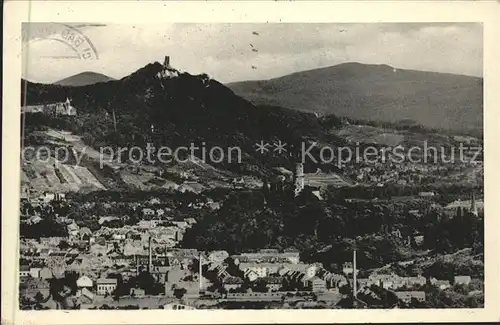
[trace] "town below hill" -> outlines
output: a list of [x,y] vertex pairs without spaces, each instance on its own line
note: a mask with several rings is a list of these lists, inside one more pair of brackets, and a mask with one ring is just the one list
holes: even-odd
[[[164,64],[153,63],[122,79],[76,87],[28,83],[22,108],[23,146],[32,150],[23,157],[20,216],[20,304],[23,309],[72,309],[313,308],[435,308],[484,306],[484,213],[482,137],[437,130],[413,123],[382,122],[309,113],[278,106],[256,106],[205,74],[196,76],[174,70],[167,59]],[[311,157],[320,157],[327,149],[348,148],[352,150],[425,147],[443,148],[437,161],[423,161],[426,152],[412,153],[411,159],[379,161],[340,159],[340,163],[299,159],[301,144],[312,146]],[[192,143],[221,148],[236,147],[241,151],[241,162],[211,161],[198,154],[187,154],[171,162],[141,159],[128,153],[116,154],[118,148],[177,147]],[[256,144],[281,145],[267,150],[256,150]],[[60,152],[68,153],[63,161]]]

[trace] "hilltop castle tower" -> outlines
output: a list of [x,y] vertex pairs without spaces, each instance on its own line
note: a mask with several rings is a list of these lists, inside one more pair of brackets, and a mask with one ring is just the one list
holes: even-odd
[[296,165],[295,178],[294,190],[295,196],[298,196],[303,190],[305,186],[304,181],[304,168],[303,163],[297,163]]
[[165,56],[164,63],[164,67],[167,69],[171,69],[170,62],[170,58],[169,56]]
[[163,65],[162,69],[163,70],[158,73],[157,77],[162,78],[166,78],[166,79],[175,77],[179,76],[179,72],[170,65],[170,58],[169,56],[165,56]]

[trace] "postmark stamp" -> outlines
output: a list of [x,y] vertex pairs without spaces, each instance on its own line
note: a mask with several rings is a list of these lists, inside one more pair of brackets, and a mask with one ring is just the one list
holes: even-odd
[[61,43],[70,48],[71,55],[55,55],[45,56],[45,57],[54,59],[61,58],[91,60],[95,60],[99,59],[98,51],[92,42],[78,27],[69,24],[55,23],[23,23],[22,34],[22,42],[42,42],[53,41]]

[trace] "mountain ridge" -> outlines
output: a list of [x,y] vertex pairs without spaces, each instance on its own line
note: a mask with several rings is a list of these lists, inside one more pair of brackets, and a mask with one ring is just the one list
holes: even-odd
[[53,83],[53,84],[63,86],[70,86],[74,87],[90,85],[98,83],[106,82],[111,81],[116,79],[103,74],[90,71],[85,71],[65,78]]
[[383,64],[378,65],[351,62],[338,65],[302,71],[267,80],[245,81],[227,84],[236,94],[258,105],[263,104],[281,106],[301,111],[349,117],[349,118],[387,122],[396,122],[402,120],[413,120],[426,127],[452,130],[482,129],[482,98],[483,78],[477,77],[436,72],[400,69]]

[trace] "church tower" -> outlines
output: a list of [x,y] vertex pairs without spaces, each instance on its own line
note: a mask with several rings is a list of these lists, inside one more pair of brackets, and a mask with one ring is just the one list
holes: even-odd
[[478,216],[478,211],[476,202],[474,193],[472,193],[472,195],[470,211],[473,215]]
[[303,163],[297,163],[296,165],[295,178],[294,190],[295,196],[297,196],[301,193],[305,186],[304,183],[304,168]]

